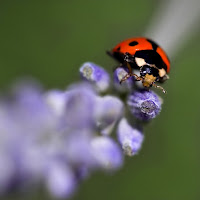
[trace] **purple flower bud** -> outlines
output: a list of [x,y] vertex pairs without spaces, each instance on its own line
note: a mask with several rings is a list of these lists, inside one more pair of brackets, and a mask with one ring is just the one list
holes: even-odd
[[44,101],[42,92],[41,88],[36,85],[32,85],[29,83],[27,83],[27,84],[20,87],[20,85],[18,86],[16,86],[14,93],[15,93],[12,104],[15,108],[14,111],[17,112],[13,114],[19,114],[19,119],[24,118],[24,120],[30,120],[28,121],[35,119],[35,117],[40,118],[41,121],[45,121],[48,116],[48,114],[47,114],[49,111],[45,101]]
[[76,131],[78,132],[71,132],[67,135],[66,140],[66,153],[69,163],[73,165],[73,166],[80,167],[90,168],[90,169],[95,166],[96,161],[95,161],[91,151],[91,147],[92,133],[91,134],[87,131],[81,130]]
[[90,62],[86,62],[81,66],[80,71],[81,76],[86,80],[90,81],[90,82],[94,83],[94,84],[98,91],[103,92],[108,89],[108,88],[110,84],[110,79],[108,74],[104,69],[99,66],[95,64]]
[[161,106],[162,102],[161,98],[155,93],[152,91],[140,90],[142,91],[135,91],[131,94],[129,95],[127,103],[129,107],[132,114],[137,118],[141,120],[147,121],[154,118],[158,115],[161,110]]
[[110,134],[116,122],[121,118],[123,114],[124,106],[120,99],[116,98],[118,97],[110,96],[106,96],[102,97],[96,96],[95,116],[97,126],[100,130],[102,134],[106,135]]
[[[49,132],[56,127],[57,120],[54,115],[51,111],[45,100],[42,92],[40,88],[39,88],[34,85],[26,85],[22,87],[16,86],[15,91],[15,95],[13,95],[11,100],[6,101],[3,103],[4,111],[4,125],[1,126],[0,129],[4,127],[7,130],[3,132],[7,132],[6,137],[13,136],[10,138],[8,138],[10,144],[15,146],[20,144],[22,141],[24,142],[28,140],[30,141],[36,139],[37,137]],[[7,123],[11,123],[7,127],[5,126]]]
[[99,136],[94,138],[91,143],[91,151],[93,155],[96,160],[98,166],[101,168],[108,170],[112,170],[117,169],[122,166],[123,162],[123,158],[122,153],[119,147],[111,138],[103,136]]
[[46,162],[46,158],[45,153],[46,155],[46,149],[43,148],[43,144],[36,144],[32,143],[32,145],[30,141],[26,143],[28,144],[21,144],[21,147],[19,151],[19,148],[17,153],[19,157],[18,156],[18,161],[19,169],[21,173],[22,179],[23,177],[22,173],[23,174],[30,179],[32,179],[39,180],[44,170],[44,166]]
[[117,135],[118,133],[118,139],[121,145],[122,145],[122,149],[123,149],[125,154],[131,156],[137,154],[141,147],[143,142],[144,137],[142,133],[138,130],[131,127],[125,118],[123,118],[120,122],[118,126]]
[[67,163],[58,162],[54,162],[50,164],[46,172],[46,181],[47,187],[52,196],[59,198],[66,198],[70,197],[73,193],[76,187],[76,179],[74,173],[70,167],[65,164]]
[[124,81],[120,84],[120,82],[128,73],[126,69],[122,67],[118,67],[120,68],[116,68],[114,72],[114,85],[117,90],[123,92],[130,91],[132,88],[134,84],[134,77],[131,77]]
[[66,93],[66,98],[64,114],[64,120],[63,122],[69,130],[69,128],[76,129],[81,129],[83,128],[90,129],[94,127],[94,113],[95,99],[96,95],[89,84],[76,84],[71,87]]

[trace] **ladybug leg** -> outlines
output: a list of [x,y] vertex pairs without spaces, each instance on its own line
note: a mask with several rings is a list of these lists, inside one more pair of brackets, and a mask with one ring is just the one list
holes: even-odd
[[135,81],[142,81],[144,79],[136,74],[132,74],[130,75],[135,77]]
[[126,62],[126,65],[128,68],[129,73],[132,74],[132,68],[130,64],[131,63]]
[[156,83],[151,84],[156,88],[161,89],[163,93],[165,93],[166,95],[167,91],[165,90],[164,89],[164,88],[160,86],[155,84]]
[[[120,84],[125,81],[132,76],[132,69],[129,63],[127,61],[126,65],[128,69],[128,73],[120,80]],[[123,64],[120,65],[123,66]]]
[[135,81],[141,81],[144,79],[142,78],[137,75],[132,73],[129,73],[127,74],[121,79],[120,84],[125,81],[129,78],[133,76],[135,77]]
[[169,79],[169,76],[166,74],[164,77],[160,78],[159,82],[160,81],[162,83]]
[[169,78],[169,77],[166,73],[165,78],[167,81]]
[[132,74],[132,69],[130,63],[127,62],[126,65],[128,69],[129,73],[128,71],[128,74],[127,74],[121,79],[120,84],[125,81],[129,78],[133,76],[134,76],[136,81],[141,81],[144,79],[142,78],[137,75],[133,73]]
[[120,84],[125,81],[132,76],[130,75],[132,74],[127,73],[129,74],[127,74],[120,80]]
[[133,73],[132,74],[132,69],[130,63],[127,63],[127,65],[129,72],[130,76],[134,76],[136,81],[140,81],[144,79],[139,76]]

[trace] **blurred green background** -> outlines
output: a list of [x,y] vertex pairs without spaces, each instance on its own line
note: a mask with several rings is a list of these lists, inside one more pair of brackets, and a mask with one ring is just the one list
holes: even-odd
[[[8,88],[15,80],[25,76],[33,77],[40,81],[46,88],[64,88],[72,82],[79,80],[78,69],[83,62],[91,61],[103,66],[111,72],[115,62],[105,54],[106,50],[110,49],[117,43],[125,38],[142,35],[150,21],[152,15],[161,1],[155,0],[108,1],[104,0],[44,1],[28,1],[0,0],[0,84],[1,90]],[[171,61],[172,67],[169,81],[163,85],[169,94],[164,95],[157,91],[164,99],[163,109],[159,117],[145,128],[146,138],[142,150],[138,156],[126,159],[123,169],[111,175],[107,175],[100,172],[96,173],[83,183],[72,199],[79,200],[101,199],[130,200],[180,200],[200,200],[200,133],[199,129],[200,101],[199,82],[200,66],[199,62],[200,44],[200,30],[190,38],[188,42]],[[32,199],[31,195],[26,199]],[[36,199],[40,199],[39,194]]]

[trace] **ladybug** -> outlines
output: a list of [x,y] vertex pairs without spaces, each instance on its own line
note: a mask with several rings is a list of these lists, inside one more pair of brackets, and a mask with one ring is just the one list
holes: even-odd
[[[128,79],[129,77],[134,76],[136,81],[141,81],[144,87],[148,88],[152,86],[162,89],[165,94],[166,92],[162,87],[155,84],[155,82],[163,82],[169,78],[168,74],[170,70],[170,63],[169,59],[163,49],[157,44],[153,40],[143,37],[137,37],[135,38],[126,39],[115,46],[112,50],[107,52],[111,56],[115,59],[121,64],[120,67],[126,66],[128,69],[128,74],[124,77],[122,79],[120,83]],[[133,73],[133,69],[138,69],[141,75],[139,76]]]

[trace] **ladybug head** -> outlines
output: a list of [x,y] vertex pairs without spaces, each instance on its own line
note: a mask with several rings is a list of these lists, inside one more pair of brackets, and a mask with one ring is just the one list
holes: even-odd
[[152,85],[157,88],[162,89],[165,94],[166,92],[162,87],[155,84],[156,81],[159,81],[159,71],[156,67],[147,65],[145,65],[140,68],[140,75],[142,79],[143,86],[148,88],[152,86]]
[[153,67],[148,65],[145,65],[141,67],[140,70],[140,74],[143,80],[142,79],[143,85],[143,86],[148,87],[152,86],[152,85],[156,80],[158,76],[158,71],[157,69]]
[[150,75],[151,75],[157,78],[158,76],[159,78],[159,73],[158,69],[152,66],[147,65],[143,65],[140,69],[140,73],[141,77],[145,77],[147,74]]

